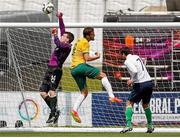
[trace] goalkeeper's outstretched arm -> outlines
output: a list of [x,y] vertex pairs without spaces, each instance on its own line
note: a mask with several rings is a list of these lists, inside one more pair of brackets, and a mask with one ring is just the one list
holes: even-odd
[[63,16],[63,13],[61,12],[57,12],[56,16],[58,17],[59,22],[59,26],[61,33],[61,37],[65,32],[65,27],[62,16]]

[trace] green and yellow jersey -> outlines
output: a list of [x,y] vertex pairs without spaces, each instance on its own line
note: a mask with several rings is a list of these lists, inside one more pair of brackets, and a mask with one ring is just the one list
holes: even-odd
[[83,56],[83,54],[88,53],[89,53],[90,46],[88,41],[86,40],[88,39],[83,38],[79,38],[81,39],[77,39],[79,40],[75,43],[72,54],[71,67],[73,68],[79,65],[80,64],[84,63],[86,62]]

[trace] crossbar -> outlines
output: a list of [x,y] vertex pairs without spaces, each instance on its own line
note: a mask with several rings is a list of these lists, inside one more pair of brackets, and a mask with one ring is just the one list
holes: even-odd
[[[111,28],[115,27],[126,28],[126,27],[133,28],[137,27],[141,28],[146,27],[165,27],[176,28],[180,28],[180,23],[176,22],[135,22],[125,23],[127,22],[119,23],[114,23],[110,22],[112,23],[66,23],[66,27],[69,28],[82,28],[90,26],[96,28]],[[13,28],[17,27],[22,28],[33,27],[42,28],[46,28],[59,27],[59,25],[58,23],[40,22],[34,23],[36,22],[1,22],[0,24],[0,28],[5,28],[9,27]]]

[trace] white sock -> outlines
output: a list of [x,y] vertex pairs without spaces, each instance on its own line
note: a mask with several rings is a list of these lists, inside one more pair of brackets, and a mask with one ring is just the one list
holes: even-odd
[[81,94],[77,99],[74,105],[73,110],[77,112],[78,110],[78,109],[84,100],[85,98],[83,94]]
[[102,84],[108,93],[109,97],[114,97],[114,96],[113,92],[112,87],[108,79],[106,78],[108,77],[105,77],[101,79],[102,83]]

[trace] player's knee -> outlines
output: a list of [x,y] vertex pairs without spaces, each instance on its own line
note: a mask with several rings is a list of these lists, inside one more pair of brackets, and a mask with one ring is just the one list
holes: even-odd
[[86,98],[88,94],[88,90],[86,89],[84,89],[83,88],[82,93],[84,96]]
[[133,107],[134,103],[130,101],[127,101],[126,103],[126,107]]
[[49,95],[45,92],[40,92],[40,96],[44,99]]
[[142,104],[143,109],[145,109],[149,107],[149,104]]
[[104,72],[100,72],[100,74],[95,78],[100,79],[101,79],[107,76],[106,75]]
[[102,76],[102,78],[106,77],[106,74],[103,72],[101,72]]
[[88,93],[85,93],[83,94],[85,98],[87,97]]
[[55,97],[56,96],[56,92],[51,90],[49,92],[49,96],[51,97]]

